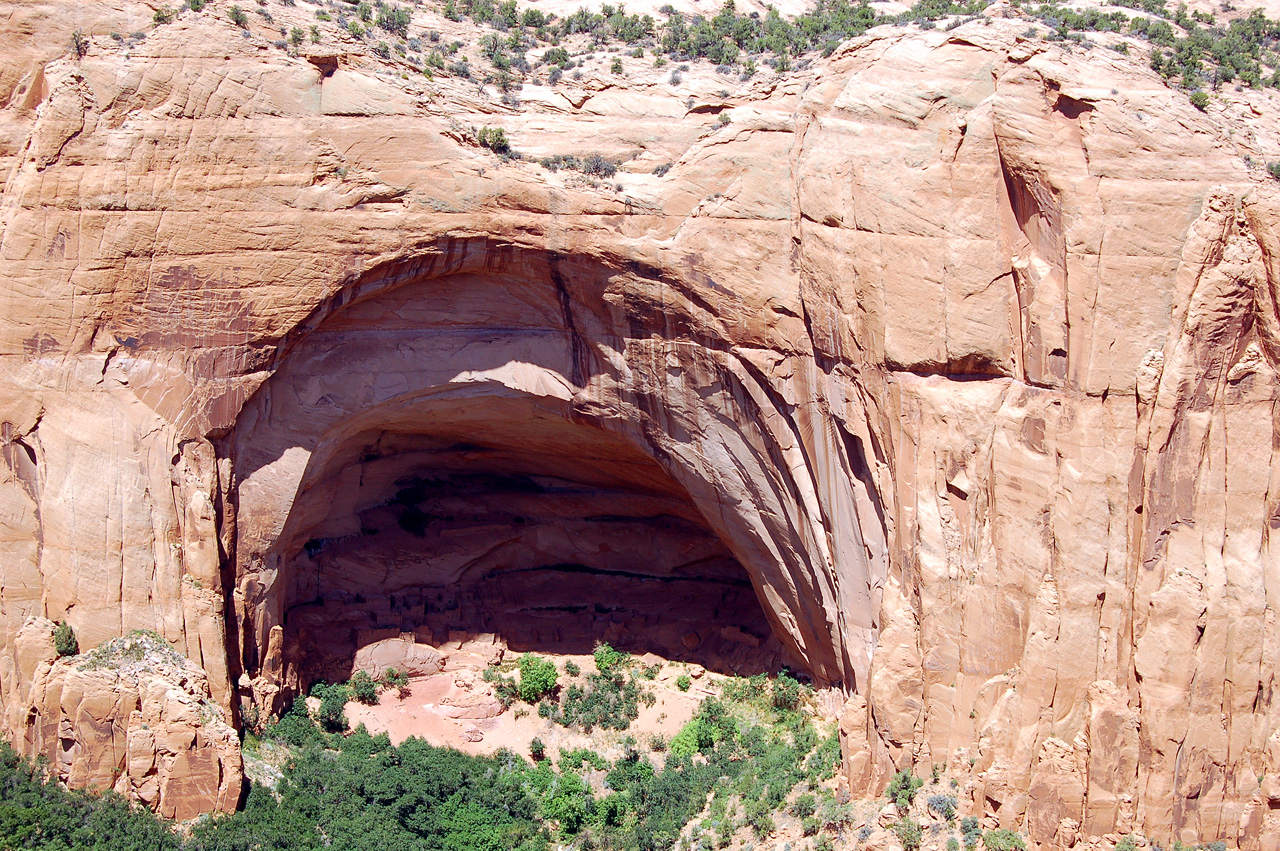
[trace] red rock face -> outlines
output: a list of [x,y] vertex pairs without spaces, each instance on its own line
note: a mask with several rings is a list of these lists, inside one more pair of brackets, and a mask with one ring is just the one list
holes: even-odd
[[[512,647],[611,638],[740,670],[792,664],[848,699],[841,722],[850,785],[875,794],[895,769],[945,764],[962,781],[962,812],[1025,831],[1045,849],[1138,830],[1161,842],[1219,839],[1272,850],[1280,840],[1280,747],[1271,694],[1276,667],[1277,361],[1280,356],[1280,198],[1245,161],[1271,158],[1277,111],[1262,93],[1239,93],[1204,115],[1137,63],[1020,40],[1026,22],[999,19],[946,31],[879,30],[791,77],[735,83],[691,73],[686,93],[652,80],[564,82],[564,95],[529,86],[523,110],[500,113],[457,80],[402,79],[356,48],[317,64],[243,37],[215,12],[185,15],[128,50],[100,38],[79,62],[64,56],[57,5],[24,4],[7,63],[0,354],[0,694],[11,739],[56,728],[86,754],[69,778],[98,783],[126,753],[130,788],[154,806],[145,742],[104,745],[60,698],[34,698],[19,633],[31,615],[69,620],[87,649],[134,629],[154,629],[204,671],[217,705],[274,707],[313,677],[347,671],[403,634],[509,631]],[[531,158],[594,148],[623,159],[618,191],[497,157],[469,143],[465,124],[499,124]],[[166,750],[174,812],[233,805],[203,779],[216,751],[196,741]],[[142,7],[94,12],[120,31]],[[133,686],[103,685],[119,707]],[[714,130],[710,102],[734,117]]]
[[72,786],[114,791],[138,800],[167,818],[186,820],[212,810],[232,810],[239,802],[243,780],[238,733],[226,721],[223,711],[210,700],[209,685],[202,669],[165,647],[163,640],[134,635],[120,638],[91,653],[58,660],[52,636],[55,624],[42,618],[30,618],[18,633],[12,649],[17,668],[13,691],[7,693],[7,725],[20,752],[29,757],[45,757],[55,774]]

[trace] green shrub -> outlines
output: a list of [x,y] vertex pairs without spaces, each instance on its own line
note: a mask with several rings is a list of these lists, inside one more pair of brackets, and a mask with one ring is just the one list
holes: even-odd
[[946,851],[960,851],[960,845],[959,841],[954,835],[948,838],[946,847]]
[[678,689],[682,692],[686,692],[691,688],[692,680],[688,674],[681,674],[677,677],[676,684]]
[[978,818],[973,816],[966,816],[961,819],[961,832],[963,837],[963,841],[966,851],[973,851],[982,835],[982,830]]
[[388,667],[381,678],[381,683],[384,687],[396,689],[400,698],[403,699],[410,695],[409,679],[408,675],[393,667]]
[[1267,170],[1271,177],[1280,181],[1280,162],[1269,162],[1267,165]]
[[167,7],[161,7],[154,12],[153,17],[153,22],[158,25],[169,24],[176,16],[173,10]]
[[485,126],[480,129],[477,134],[477,140],[481,146],[500,154],[510,153],[510,145],[504,129]]
[[619,75],[624,73],[624,68],[622,60],[619,58],[614,58],[611,65],[611,74]]
[[903,770],[896,773],[891,780],[886,791],[886,797],[897,805],[900,810],[905,810],[910,807],[917,791],[924,784],[922,779],[915,777],[909,770]]
[[622,731],[629,729],[630,725],[638,716],[640,700],[650,702],[653,696],[641,691],[638,681],[615,670],[608,674],[597,673],[588,677],[586,688],[577,684],[570,685],[563,693],[561,703],[547,717],[562,726],[579,728],[588,733],[597,727]]
[[798,681],[783,672],[773,681],[772,690],[772,698],[773,706],[778,709],[795,710],[799,705],[801,694],[801,687]]
[[[601,642],[595,646],[593,656],[597,669],[601,674],[609,675],[628,663],[630,659],[629,655],[616,650],[607,643]],[[587,172],[584,166],[583,171]]]
[[274,723],[267,726],[263,731],[262,738],[278,741],[297,748],[303,747],[317,740],[321,733],[307,710],[305,698],[299,696],[293,702],[287,712]]
[[576,677],[580,675],[581,671],[580,667],[574,662],[570,660],[565,662],[564,668],[567,675],[571,677]]
[[60,621],[56,627],[53,633],[55,649],[59,657],[64,657],[77,655],[79,651],[77,639],[71,626],[66,621]]
[[380,28],[403,38],[407,38],[411,15],[408,9],[388,4],[379,3],[376,25]]
[[530,741],[530,754],[533,760],[540,762],[546,757],[546,749],[545,745],[540,738],[536,737]]
[[1209,96],[1203,90],[1196,90],[1190,94],[1190,100],[1193,106],[1201,111],[1205,111],[1210,102]]
[[982,836],[982,841],[986,851],[1026,851],[1025,841],[1015,831],[1005,828],[985,832]]
[[557,685],[558,673],[554,663],[535,655],[527,653],[520,657],[519,664],[520,677],[519,688],[519,698],[528,704],[534,704],[544,697],[553,693]]
[[912,818],[903,818],[892,824],[892,829],[898,837],[904,851],[917,851],[921,844],[923,833],[921,825]]
[[1136,838],[1131,834],[1123,837],[1116,843],[1114,851],[1137,851],[1137,845]]
[[378,701],[378,689],[377,684],[369,674],[362,670],[356,672],[349,681],[348,686],[352,697],[359,702],[366,705],[376,705]]
[[597,770],[605,770],[610,764],[597,752],[584,748],[579,748],[560,752],[560,767],[561,771],[570,770],[575,770],[586,764]]
[[347,729],[348,722],[344,712],[346,702],[349,698],[349,693],[346,686],[339,684],[328,685],[323,683],[317,683],[311,690],[312,696],[319,698],[321,702],[317,714],[317,719],[322,729],[328,732],[341,732]]
[[927,803],[928,810],[944,820],[949,822],[954,818],[956,811],[957,801],[955,797],[943,794],[934,794],[929,796]]
[[776,829],[776,825],[772,817],[768,802],[764,800],[753,800],[746,803],[746,822],[752,828],[753,832],[758,839],[762,839],[773,833]]
[[237,5],[232,5],[228,12],[228,17],[231,22],[242,29],[248,29],[248,21],[247,14]]
[[0,744],[0,848],[91,849],[109,848],[121,851],[178,851],[183,843],[167,824],[145,808],[134,806],[127,799],[112,792],[70,791],[38,765],[34,766],[22,758],[5,743]]
[[814,795],[806,793],[798,796],[792,803],[790,809],[791,814],[802,819],[813,815],[816,811],[816,803]]
[[[495,695],[505,709],[510,707],[519,696],[519,686],[514,678],[501,676],[497,669],[491,666],[484,671],[482,675],[483,680],[493,684]],[[544,701],[539,707],[539,717],[550,717],[542,714],[542,706],[548,705]]]

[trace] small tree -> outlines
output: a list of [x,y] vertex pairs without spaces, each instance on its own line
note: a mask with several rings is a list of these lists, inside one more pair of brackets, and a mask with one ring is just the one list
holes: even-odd
[[526,653],[519,660],[520,679],[519,688],[519,698],[525,702],[532,704],[554,691],[557,685],[558,673],[554,663],[535,655]]
[[904,811],[909,808],[917,791],[923,784],[923,780],[912,775],[910,771],[904,770],[896,773],[891,780],[886,791],[886,797],[895,803],[899,809]]
[[329,732],[342,732],[347,728],[348,724],[344,711],[349,695],[347,687],[339,684],[329,685],[321,683],[312,688],[312,695],[319,697],[321,701],[317,719],[323,729]]
[[306,36],[305,32],[299,27],[293,27],[290,34],[290,41],[295,49],[299,47],[303,42]]
[[362,670],[356,672],[351,678],[348,685],[352,695],[358,702],[367,705],[376,705],[378,701],[378,689],[377,684],[367,672]]
[[55,649],[59,657],[65,657],[77,655],[79,651],[77,639],[71,626],[64,621],[60,621],[54,631],[54,639]]
[[539,762],[545,759],[546,753],[545,745],[540,738],[535,737],[530,742],[530,753],[533,760]]
[[927,803],[928,810],[944,820],[949,822],[954,818],[956,811],[957,801],[955,797],[943,794],[934,794],[929,796]]
[[72,34],[72,48],[77,58],[83,58],[87,53],[90,46],[90,42],[81,31],[77,30]]
[[772,703],[775,708],[785,710],[795,710],[800,703],[801,689],[799,682],[784,672],[775,679],[772,689]]
[[237,5],[232,5],[228,13],[229,20],[237,26],[243,29],[248,29],[248,18],[246,13]]
[[594,661],[599,672],[606,675],[612,674],[617,669],[625,665],[629,659],[629,655],[616,650],[607,643],[601,642],[596,645],[593,654]]
[[920,824],[913,819],[903,818],[892,825],[892,829],[898,837],[905,851],[917,851],[921,844],[923,832]]
[[397,689],[398,697],[402,700],[411,694],[408,675],[393,667],[387,668],[381,681],[385,687]]
[[502,155],[510,152],[510,145],[504,129],[499,127],[495,128],[484,126],[477,132],[477,139],[480,145]]

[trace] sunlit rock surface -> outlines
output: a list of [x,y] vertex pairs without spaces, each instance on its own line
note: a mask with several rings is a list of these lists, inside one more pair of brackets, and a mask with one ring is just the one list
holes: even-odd
[[[117,785],[156,806],[147,775],[107,775],[100,739],[38,688],[20,635],[32,615],[70,622],[86,650],[136,629],[155,630],[204,672],[215,704],[273,711],[313,677],[352,671],[361,648],[394,638],[439,645],[453,633],[508,631],[511,646],[610,640],[738,671],[791,665],[843,694],[847,778],[856,794],[878,793],[894,769],[942,763],[963,780],[961,812],[1020,829],[1046,849],[1135,830],[1161,842],[1221,839],[1249,848],[1280,848],[1280,738],[1272,706],[1280,561],[1269,537],[1280,525],[1276,366],[1280,353],[1280,197],[1256,163],[1280,154],[1275,94],[1231,93],[1204,114],[1135,60],[1023,39],[1027,21],[996,17],[948,31],[880,28],[793,75],[737,81],[696,66],[677,87],[649,63],[524,90],[518,112],[454,78],[429,82],[339,36],[291,58],[259,20],[245,39],[216,1],[126,47],[107,35],[144,28],[152,8],[124,1],[97,4],[8,3],[0,77],[4,310],[0,312],[0,697],[13,741],[55,724],[86,755],[67,776],[78,784]],[[591,152],[626,161],[606,184],[540,167],[537,157]],[[501,126],[529,162],[505,162],[475,144],[467,127]],[[277,24],[314,23],[302,6],[277,9]],[[72,28],[93,36],[82,60],[67,53]],[[196,808],[234,807],[229,784]]]

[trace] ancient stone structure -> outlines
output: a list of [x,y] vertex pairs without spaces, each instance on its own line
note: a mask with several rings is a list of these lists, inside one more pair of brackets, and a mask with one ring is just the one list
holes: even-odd
[[[257,20],[245,38],[215,2],[125,46],[107,37],[149,21],[149,6],[6,3],[0,342],[0,699],[10,740],[43,753],[53,723],[82,750],[100,747],[44,684],[73,670],[22,648],[38,617],[71,622],[86,649],[136,629],[155,630],[207,674],[210,699],[225,711],[272,710],[313,676],[349,669],[363,645],[502,622],[527,644],[583,641],[608,628],[646,648],[734,666],[793,664],[842,695],[847,777],[856,793],[877,793],[894,769],[942,763],[964,780],[962,811],[1026,831],[1044,849],[1125,832],[1280,849],[1280,740],[1273,705],[1280,586],[1277,364],[1280,360],[1280,197],[1257,163],[1279,155],[1274,95],[1226,92],[1206,115],[1135,61],[1021,38],[1027,22],[994,18],[944,32],[881,28],[795,74],[731,84],[704,68],[675,88],[656,70],[527,88],[516,111],[452,77],[429,83],[343,39],[292,57]],[[154,804],[130,740],[71,780],[118,784]],[[537,157],[590,150],[626,162],[606,184],[536,165]],[[477,145],[468,126],[502,125],[525,161],[505,161]],[[189,752],[232,771],[223,738]],[[233,806],[239,778],[214,786],[207,807]],[[66,53],[71,28],[93,34],[83,58]]]

